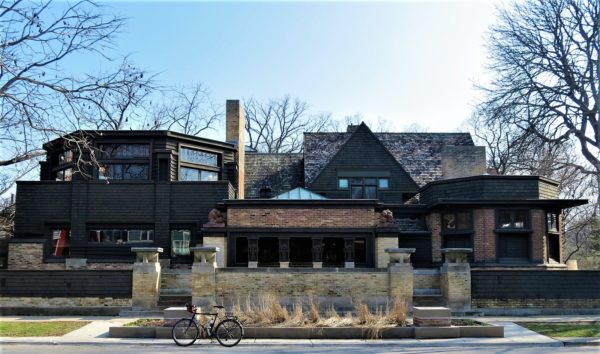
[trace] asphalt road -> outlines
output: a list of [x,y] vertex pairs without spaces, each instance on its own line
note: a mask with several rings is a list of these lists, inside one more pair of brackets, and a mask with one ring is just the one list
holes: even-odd
[[185,348],[172,345],[154,345],[150,346],[144,345],[35,345],[9,344],[0,344],[0,353],[4,354],[23,353],[52,353],[69,354],[73,353],[96,354],[142,353],[147,354],[172,353],[238,353],[259,354],[284,353],[288,354],[317,353],[330,354],[335,353],[356,354],[393,353],[420,354],[440,354],[444,353],[455,354],[530,354],[553,353],[571,353],[594,354],[600,353],[600,347],[526,347],[522,348],[512,347],[500,347],[496,348],[484,347],[451,348],[431,347],[410,348],[371,346],[367,345],[312,347],[300,348],[296,346],[246,346],[242,345],[232,348],[227,348],[214,344],[207,344],[203,343]]

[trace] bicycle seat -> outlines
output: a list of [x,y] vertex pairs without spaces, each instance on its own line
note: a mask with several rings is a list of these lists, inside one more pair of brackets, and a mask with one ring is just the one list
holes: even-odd
[[219,305],[214,305],[213,308],[223,309],[224,307],[225,306]]

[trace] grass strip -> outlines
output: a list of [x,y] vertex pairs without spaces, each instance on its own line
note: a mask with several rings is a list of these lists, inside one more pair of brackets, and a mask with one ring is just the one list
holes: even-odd
[[90,323],[90,321],[0,321],[0,337],[29,337],[52,336],[60,336],[80,328]]
[[553,337],[593,337],[600,338],[600,324],[588,324],[574,323],[572,324],[558,323],[525,322],[527,323],[517,323],[526,328],[546,336]]

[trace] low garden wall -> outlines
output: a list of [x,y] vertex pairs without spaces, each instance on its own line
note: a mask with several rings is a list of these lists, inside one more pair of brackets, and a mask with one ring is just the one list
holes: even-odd
[[590,271],[522,270],[472,270],[471,274],[472,284],[472,309],[484,309],[491,313],[503,313],[501,309],[510,309],[551,310],[539,312],[560,312],[571,309],[583,310],[588,309],[592,312],[600,312],[600,271]]

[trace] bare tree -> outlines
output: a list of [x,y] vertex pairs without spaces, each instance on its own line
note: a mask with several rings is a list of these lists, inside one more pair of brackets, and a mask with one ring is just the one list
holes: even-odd
[[[33,2],[0,0],[0,166],[14,165],[44,155],[39,142],[51,140],[66,133],[83,129],[123,129],[130,113],[152,87],[152,78],[126,61],[112,72],[93,74],[70,73],[65,62],[79,58],[101,58],[110,64],[114,59],[108,56],[113,37],[123,23],[123,19],[115,16],[105,15],[102,7],[89,0],[83,0],[72,4],[64,3],[55,5],[51,1]],[[72,139],[75,144],[86,143],[75,140],[76,134]]]
[[224,114],[220,105],[215,104],[210,95],[209,89],[200,83],[192,87],[166,91],[161,103],[154,106],[149,118],[152,120],[145,124],[145,128],[155,130],[162,129],[173,130],[192,135],[200,135],[208,131],[215,130],[216,126],[222,118]]
[[308,111],[309,107],[307,103],[297,98],[293,99],[287,96],[281,98],[262,101],[252,99],[246,100],[244,106],[246,117],[247,144],[252,148],[260,152],[281,153],[298,152],[302,151],[304,132],[317,132],[326,130],[330,122],[330,113],[310,114]]
[[[492,27],[489,40],[492,61],[490,68],[496,75],[490,87],[486,88],[487,94],[486,107],[495,107],[502,113],[488,116],[490,125],[506,122],[511,124],[502,126],[514,131],[526,141],[533,137],[545,143],[569,142],[577,146],[582,160],[569,162],[574,168],[596,180],[596,187],[600,189],[600,78],[600,2],[585,0],[528,0],[499,11],[499,24]],[[596,196],[600,202],[600,193],[595,192]]]

